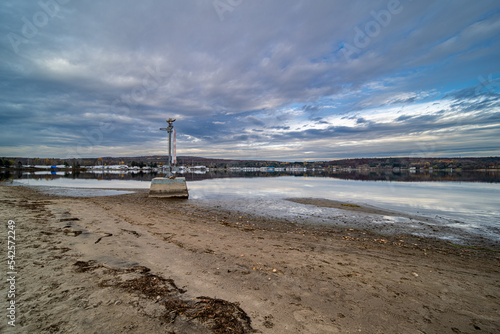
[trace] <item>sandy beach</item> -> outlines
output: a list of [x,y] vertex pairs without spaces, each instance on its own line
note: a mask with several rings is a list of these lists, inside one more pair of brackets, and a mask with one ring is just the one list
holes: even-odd
[[[471,247],[406,235],[381,235],[371,231],[335,226],[306,225],[248,215],[199,204],[194,200],[172,200],[148,198],[146,191],[116,196],[74,198],[44,194],[31,188],[0,185],[0,208],[2,219],[1,247],[5,254],[1,272],[8,272],[7,255],[9,225],[15,230],[15,298],[7,297],[11,288],[4,274],[1,294],[4,313],[0,326],[0,333],[498,333],[500,325],[500,249],[489,244]],[[382,208],[373,208],[322,201],[296,200],[297,204],[304,203],[357,211],[361,215],[390,214]],[[11,301],[15,302],[15,320],[9,325],[8,308]]]

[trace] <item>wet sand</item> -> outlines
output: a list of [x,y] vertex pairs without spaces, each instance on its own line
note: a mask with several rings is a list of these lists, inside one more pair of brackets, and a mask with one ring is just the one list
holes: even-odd
[[[148,198],[146,191],[111,197],[75,198],[49,195],[24,187],[0,186],[0,210],[3,218],[1,248],[7,250],[6,224],[9,219],[16,221],[16,328],[8,325],[6,316],[0,323],[0,333],[13,333],[311,333],[496,333],[500,327],[500,252],[494,246],[468,247],[406,235],[388,236],[345,227],[296,224],[273,218],[258,217],[198,204],[195,200],[169,200]],[[367,215],[389,213],[369,211],[381,209],[329,203],[316,199],[315,205],[338,205],[340,209],[361,210]],[[2,284],[2,306],[7,306],[7,284]]]
[[410,217],[414,217],[409,215],[400,213],[394,211],[382,209],[367,205],[362,205],[332,200],[319,198],[289,198],[285,200],[297,203],[309,205],[314,205],[319,207],[323,207],[339,209],[370,214],[383,215],[387,216]]

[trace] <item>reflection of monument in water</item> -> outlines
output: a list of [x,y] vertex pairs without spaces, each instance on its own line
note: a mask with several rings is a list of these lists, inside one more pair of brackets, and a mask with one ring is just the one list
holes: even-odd
[[160,128],[160,130],[167,131],[169,137],[168,144],[168,160],[167,164],[166,177],[162,177],[154,178],[151,182],[149,197],[157,197],[168,198],[172,197],[181,198],[188,198],[188,191],[185,179],[184,177],[175,177],[172,170],[172,141],[173,123],[175,119],[170,118],[166,120],[168,124],[169,124],[167,128]]

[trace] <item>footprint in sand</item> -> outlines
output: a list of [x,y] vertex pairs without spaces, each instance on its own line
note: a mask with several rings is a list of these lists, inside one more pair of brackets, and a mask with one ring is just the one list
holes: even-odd
[[334,326],[324,324],[324,320],[314,312],[311,310],[304,309],[293,312],[293,316],[297,322],[307,324],[305,327],[307,333],[340,333],[340,329]]

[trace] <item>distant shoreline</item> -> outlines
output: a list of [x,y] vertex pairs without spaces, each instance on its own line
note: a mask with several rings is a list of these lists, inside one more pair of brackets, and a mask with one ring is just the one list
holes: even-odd
[[[441,171],[456,170],[467,171],[490,170],[500,171],[500,157],[394,157],[360,158],[314,161],[298,161],[254,160],[228,159],[209,158],[189,156],[177,156],[177,166],[194,167],[202,167],[220,170],[227,170],[233,168],[242,168],[261,169],[270,168],[296,170],[322,170],[331,172],[337,170],[375,170],[379,171],[400,170],[428,170]],[[46,165],[51,166],[68,166],[65,168],[86,168],[109,166],[146,167],[155,168],[167,165],[168,155],[153,155],[151,156],[125,157],[92,157],[73,159],[47,158],[49,159],[16,157],[1,158],[0,166],[20,168],[24,166]]]
[[[242,177],[259,177],[298,176],[327,177],[356,180],[391,181],[417,182],[422,181],[447,181],[474,182],[500,183],[500,170],[494,169],[469,171],[453,170],[401,170],[397,171],[389,170],[382,170],[370,169],[372,170],[358,169],[329,171],[325,170],[313,170],[301,171],[291,170],[287,171],[267,170],[262,171],[258,169],[253,171],[238,169],[211,169],[207,168],[202,170],[186,170],[177,174],[180,176],[185,176],[187,181],[203,180],[209,178]],[[132,169],[110,170],[62,169],[10,169],[0,168],[0,180],[11,178],[20,178],[24,175],[32,176],[49,174],[62,176],[62,174],[73,177],[82,174],[86,175],[93,174],[97,176],[113,177],[113,174],[130,174],[155,177],[165,175],[161,171],[154,169],[148,170]]]

